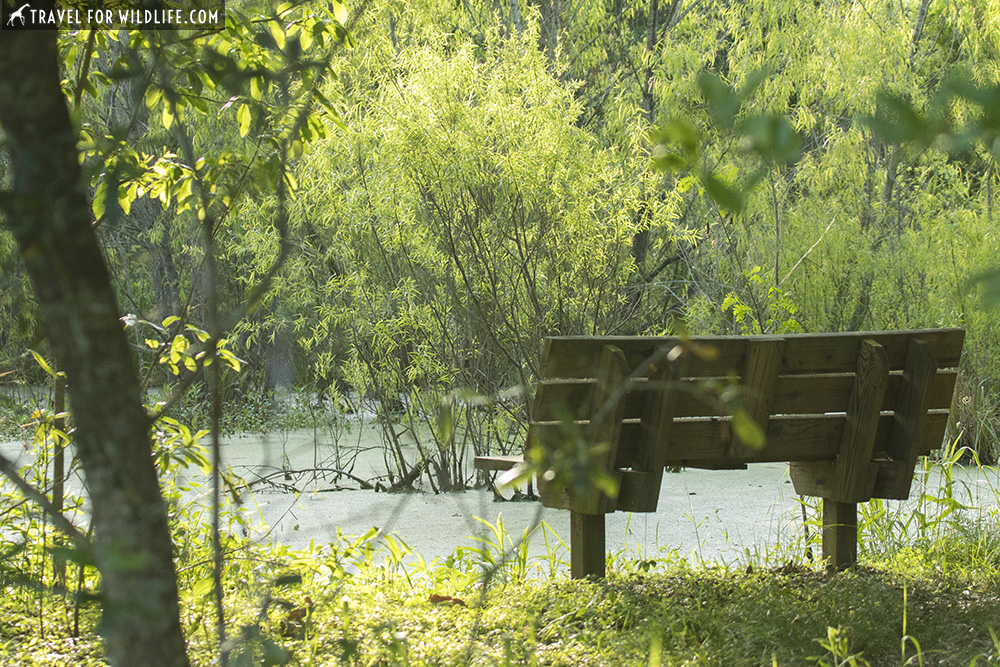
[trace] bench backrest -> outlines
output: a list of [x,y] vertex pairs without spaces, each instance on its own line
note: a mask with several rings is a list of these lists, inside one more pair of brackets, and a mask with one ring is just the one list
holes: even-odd
[[[529,443],[555,449],[566,439],[567,423],[573,422],[588,443],[607,445],[590,459],[616,477],[620,489],[615,499],[600,493],[573,494],[565,484],[539,484],[543,504],[593,514],[617,510],[655,511],[664,466],[719,468],[741,466],[749,462],[790,461],[797,492],[843,502],[859,502],[875,497],[906,498],[917,457],[941,446],[965,334],[960,328],[910,331],[674,338],[640,337],[555,337],[546,339],[529,432]],[[763,448],[753,435],[764,434]]]

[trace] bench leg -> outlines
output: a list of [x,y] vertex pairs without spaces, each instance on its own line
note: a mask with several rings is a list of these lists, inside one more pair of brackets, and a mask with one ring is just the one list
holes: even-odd
[[823,499],[823,523],[822,544],[823,556],[829,570],[842,570],[855,565],[857,561],[857,538],[858,534],[857,517],[857,503],[843,502],[837,502]]
[[571,511],[571,533],[570,537],[571,557],[571,578],[595,577],[603,578],[605,574],[605,514],[587,514]]

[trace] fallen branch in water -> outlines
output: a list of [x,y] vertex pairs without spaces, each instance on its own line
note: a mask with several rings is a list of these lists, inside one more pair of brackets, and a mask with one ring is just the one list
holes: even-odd
[[273,472],[262,475],[256,473],[257,479],[245,483],[237,488],[237,490],[245,488],[250,489],[253,485],[264,483],[284,488],[297,493],[302,492],[297,488],[291,485],[272,481],[277,477],[283,477],[287,480],[294,476],[299,476],[311,473],[320,473],[346,477],[358,483],[362,489],[373,489],[373,484],[369,481],[361,478],[349,472],[340,469],[323,467],[300,469],[277,469]]

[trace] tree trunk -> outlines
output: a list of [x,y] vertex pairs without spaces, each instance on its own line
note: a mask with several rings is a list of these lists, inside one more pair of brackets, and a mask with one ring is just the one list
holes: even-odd
[[125,337],[112,285],[90,219],[89,197],[82,182],[76,147],[77,138],[61,87],[55,31],[4,31],[0,33],[0,122],[6,134],[12,167],[12,189],[0,198],[5,222],[15,236],[41,310],[51,348],[59,368],[65,371],[76,430],[75,438],[92,505],[97,565],[101,573],[104,610],[103,631],[108,661],[119,666],[178,667],[188,665],[179,618],[177,590],[167,518],[151,453],[150,424],[140,398],[139,377]]
[[[631,255],[636,267],[640,284],[635,292],[629,298],[631,308],[637,308],[645,289],[644,281],[645,267],[650,232],[651,206],[649,202],[651,195],[646,192],[637,212],[638,227],[632,238]],[[655,121],[654,73],[653,62],[659,39],[658,10],[658,0],[650,0],[649,7],[646,48],[648,61],[642,82],[643,110],[647,123],[652,127]]]
[[510,9],[512,25],[518,35],[522,34],[522,25],[519,7],[518,0],[510,0]]

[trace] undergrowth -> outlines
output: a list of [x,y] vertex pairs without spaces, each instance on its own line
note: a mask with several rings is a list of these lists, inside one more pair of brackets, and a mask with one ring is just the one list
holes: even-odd
[[[502,520],[484,521],[481,534],[446,558],[428,562],[399,539],[373,530],[301,551],[252,543],[237,512],[230,512],[224,541],[227,635],[223,644],[233,665],[416,665],[691,665],[986,665],[1000,662],[996,631],[1000,628],[1000,519],[996,470],[981,468],[973,475],[957,464],[964,454],[952,446],[937,463],[923,462],[909,504],[873,500],[860,509],[860,567],[831,575],[810,554],[820,553],[817,504],[803,501],[808,530],[794,529],[774,551],[750,551],[739,562],[719,563],[704,557],[689,560],[666,548],[636,561],[619,552],[609,553],[606,581],[569,580],[566,542],[544,522],[520,535],[510,534]],[[5,485],[0,495],[3,553],[0,559],[0,665],[101,665],[99,582],[92,566],[70,560],[58,568],[59,559],[68,555],[45,518]],[[220,642],[213,621],[211,535],[204,507],[193,502],[175,471],[207,462],[197,433],[165,420],[157,432],[157,455],[171,512],[184,627],[193,666],[217,665]],[[25,478],[46,489],[45,454],[21,470]],[[41,448],[53,436],[51,415],[36,412],[36,442]],[[70,516],[85,517],[83,500],[70,496],[65,505]],[[545,552],[534,557],[526,542],[543,543]]]
[[[305,553],[245,550],[254,558],[230,563],[227,615],[234,629],[229,664],[358,665],[850,665],[954,665],[993,664],[999,657],[991,632],[1000,625],[999,582],[992,570],[941,572],[939,564],[918,549],[898,553],[895,559],[834,575],[798,564],[770,570],[743,570],[675,565],[669,569],[640,574],[612,573],[605,582],[502,576],[483,587],[480,569],[458,569],[448,563],[396,562],[385,546],[376,547],[373,535]],[[86,610],[79,639],[70,637],[71,602],[58,596],[46,599],[44,628],[40,623],[40,605],[29,596],[13,595],[3,600],[2,656],[6,665],[100,664],[96,608]],[[184,619],[193,665],[211,665],[216,658],[217,639],[208,622],[210,602],[205,592],[189,580],[183,599]]]

